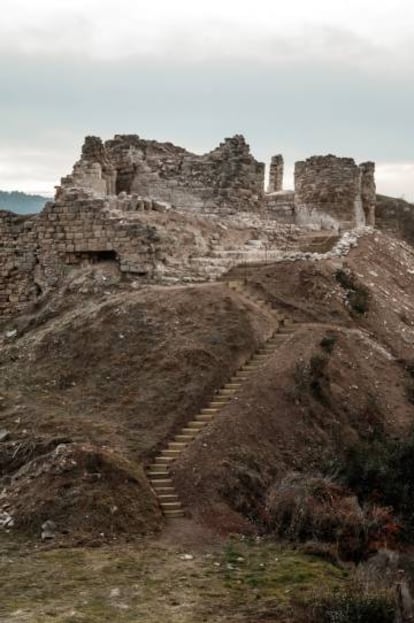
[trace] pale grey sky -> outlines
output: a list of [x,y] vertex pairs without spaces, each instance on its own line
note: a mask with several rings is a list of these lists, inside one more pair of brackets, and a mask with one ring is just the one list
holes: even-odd
[[0,30],[0,188],[51,192],[61,176],[67,173],[78,155],[84,134],[97,134],[107,139],[116,133],[136,133],[144,137],[172,141],[198,152],[210,150],[225,136],[243,132],[257,158],[267,161],[272,154],[282,152],[290,168],[295,160],[317,153],[333,153],[377,161],[378,191],[414,200],[414,140],[411,115],[414,108],[413,62],[414,48],[414,4],[409,0],[255,0],[150,0],[2,0]]

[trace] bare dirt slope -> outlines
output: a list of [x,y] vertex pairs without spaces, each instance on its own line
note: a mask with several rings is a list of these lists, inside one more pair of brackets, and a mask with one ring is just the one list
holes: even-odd
[[[203,407],[221,385],[273,330],[271,315],[221,284],[180,287],[150,287],[136,290],[121,281],[113,266],[102,265],[69,274],[59,291],[47,297],[31,315],[16,320],[3,335],[0,356],[0,426],[10,432],[9,440],[0,443],[3,495],[0,508],[14,518],[15,525],[38,534],[45,518],[55,520],[68,539],[97,539],[154,530],[160,525],[160,513],[142,470],[168,438]],[[393,437],[408,434],[414,421],[414,405],[409,401],[411,378],[408,371],[414,337],[414,257],[409,247],[379,233],[365,236],[347,258],[279,263],[250,271],[249,285],[303,325],[250,381],[246,382],[239,395],[186,451],[173,469],[178,494],[195,518],[227,532],[233,530],[255,530],[266,522],[267,499],[287,471],[319,472],[350,445],[380,429]],[[56,458],[62,446],[70,458],[62,471]],[[72,513],[72,508],[94,509],[93,499],[105,501],[94,512]],[[132,499],[137,514],[125,512]]]
[[219,418],[192,444],[174,466],[176,486],[187,506],[199,517],[217,527],[248,528],[266,522],[266,501],[269,493],[290,469],[306,474],[323,472],[360,439],[368,439],[379,430],[389,436],[404,436],[412,431],[414,420],[410,366],[413,357],[414,327],[414,252],[406,245],[378,233],[361,238],[358,246],[345,258],[314,262],[304,261],[276,264],[246,272],[249,286],[304,325],[282,345],[269,362],[244,385],[237,399],[226,407]]
[[[208,402],[215,390],[273,330],[273,320],[269,314],[220,284],[193,287],[129,289],[115,280],[112,267],[99,267],[83,273],[76,273],[32,315],[14,322],[19,333],[7,332],[1,351],[0,397],[1,427],[10,432],[10,439],[0,444],[0,463],[7,487],[1,507],[14,518],[16,525],[39,531],[41,523],[47,519],[58,521],[60,527],[73,535],[72,502],[89,510],[78,517],[79,533],[107,534],[150,531],[159,526],[159,512],[145,477],[135,475],[173,432],[177,430]],[[72,469],[70,460],[56,472],[56,448],[63,446],[78,455],[78,444],[92,447],[85,453],[94,455],[91,468],[78,469],[85,459],[83,450]],[[107,484],[108,509],[116,508],[114,522],[102,532],[100,514],[103,504],[98,504],[94,514],[92,501],[87,500],[89,488],[96,489],[96,499],[103,500],[103,482]],[[136,488],[126,492],[110,483],[108,461],[115,472],[128,469]],[[145,522],[125,512],[126,501],[135,490],[135,497],[151,500],[137,509]],[[115,519],[123,515],[124,529]],[[44,472],[49,473],[49,486]]]

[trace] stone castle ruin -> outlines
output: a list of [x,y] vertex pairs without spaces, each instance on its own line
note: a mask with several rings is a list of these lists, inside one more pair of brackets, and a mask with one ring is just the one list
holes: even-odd
[[237,264],[282,260],[301,250],[301,241],[310,231],[327,230],[333,234],[367,224],[374,225],[375,215],[374,163],[357,164],[351,159],[332,156],[315,156],[295,165],[295,191],[283,191],[283,158],[280,154],[271,159],[268,190],[264,191],[265,165],[255,160],[244,138],[240,134],[226,140],[206,155],[196,155],[172,144],[142,139],[135,135],[117,135],[106,143],[95,137],[87,137],[79,160],[57,188],[54,201],[49,201],[39,215],[24,217],[0,210],[0,319],[5,319],[27,308],[58,283],[72,266],[114,261],[123,275],[139,282],[167,284],[215,279]]
[[211,152],[200,156],[168,143],[144,140],[135,135],[118,135],[104,143],[98,137],[87,137],[83,146],[81,158],[75,165],[72,174],[63,178],[58,192],[72,188],[82,188],[103,195],[135,194],[168,203],[181,209],[212,210],[267,211],[278,220],[301,225],[313,224],[328,229],[347,229],[358,226],[375,224],[375,164],[368,162],[357,166],[352,158],[338,158],[332,155],[312,157],[295,165],[295,191],[283,191],[284,160],[282,155],[273,156],[270,164],[268,190],[264,193],[265,177],[265,165],[255,160],[243,136],[239,135],[227,139]]

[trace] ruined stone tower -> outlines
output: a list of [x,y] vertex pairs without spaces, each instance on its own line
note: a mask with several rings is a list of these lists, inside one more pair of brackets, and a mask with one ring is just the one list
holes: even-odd
[[370,162],[358,166],[352,158],[339,158],[333,155],[314,156],[304,161],[297,162],[295,166],[295,191],[296,223],[301,224],[316,224],[326,228],[347,229],[367,224],[374,225],[375,217],[375,184],[374,177],[375,165]]
[[279,154],[272,157],[270,166],[269,177],[268,193],[278,192],[283,190],[283,185],[284,163],[283,156]]

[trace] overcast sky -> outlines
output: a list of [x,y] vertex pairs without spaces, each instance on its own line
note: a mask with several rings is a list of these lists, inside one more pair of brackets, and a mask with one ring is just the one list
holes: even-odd
[[0,189],[50,192],[77,159],[84,136],[92,133],[108,139],[116,133],[135,133],[147,139],[170,140],[200,154],[211,149],[226,136],[243,133],[257,158],[268,162],[272,154],[283,153],[289,170],[294,161],[314,154],[333,153],[377,162],[377,184],[380,192],[414,200],[414,135],[412,118],[414,109],[414,2],[406,0],[124,0],[1,0],[0,43]]

